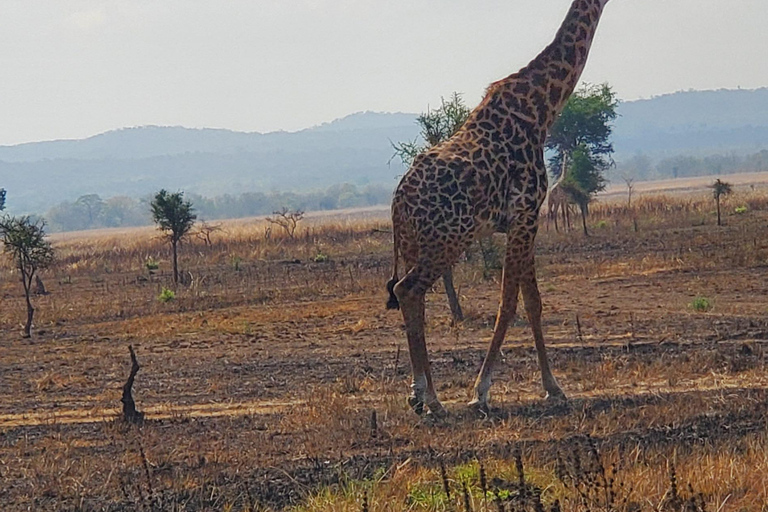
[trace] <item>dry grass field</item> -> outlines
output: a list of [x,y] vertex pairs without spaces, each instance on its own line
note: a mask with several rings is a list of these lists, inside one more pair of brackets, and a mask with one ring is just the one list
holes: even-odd
[[[383,309],[392,256],[386,210],[306,219],[292,240],[256,220],[225,223],[209,245],[193,239],[181,248],[184,279],[169,302],[158,299],[164,287],[171,289],[167,248],[152,229],[58,235],[53,238],[59,260],[42,277],[50,294],[38,297],[33,339],[21,339],[19,325],[24,315],[21,287],[5,261],[0,273],[0,510],[354,511],[547,510],[763,510],[768,499],[768,372],[768,192],[743,186],[724,201],[725,226],[715,226],[714,203],[706,192],[640,195],[629,209],[620,195],[595,204],[589,221],[591,236],[540,229],[538,263],[546,333],[553,368],[570,400],[565,405],[544,402],[531,337],[523,317],[511,328],[492,390],[492,410],[488,418],[475,416],[465,406],[491,334],[499,293],[499,271],[476,250],[457,266],[455,277],[467,319],[455,325],[440,287],[427,296],[428,343],[439,393],[451,414],[445,423],[422,422],[406,406],[410,369],[400,313]],[[122,387],[130,369],[128,346],[133,345],[141,365],[133,395],[146,420],[140,427],[120,422]]]

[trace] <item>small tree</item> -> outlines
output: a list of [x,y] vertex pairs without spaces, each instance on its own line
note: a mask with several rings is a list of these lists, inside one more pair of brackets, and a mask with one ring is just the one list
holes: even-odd
[[555,152],[550,159],[550,166],[557,174],[561,173],[566,158],[570,164],[569,171],[563,183],[563,188],[574,202],[579,205],[582,215],[582,223],[585,235],[587,234],[586,219],[588,212],[588,205],[594,195],[605,187],[604,173],[613,163],[612,155],[614,151],[611,138],[613,128],[612,123],[618,115],[616,111],[618,104],[615,94],[608,84],[600,85],[584,85],[570,97],[561,114],[553,125],[546,143],[546,148]]
[[195,236],[200,240],[207,246],[211,246],[212,244],[211,236],[216,232],[219,232],[223,230],[221,224],[211,224],[205,221],[206,220],[201,220],[196,232]]
[[634,178],[626,175],[622,178],[625,182],[627,189],[628,199],[628,203],[627,205],[628,209],[631,209],[631,204],[632,196],[634,188]]
[[278,211],[274,211],[272,217],[266,217],[267,222],[278,225],[283,228],[290,238],[294,238],[295,232],[300,221],[304,218],[305,212],[302,210],[291,210],[287,206]]
[[4,210],[5,206],[6,196],[6,190],[4,189],[0,189],[0,211]]
[[392,158],[399,158],[405,166],[409,166],[417,156],[428,149],[441,143],[451,137],[466,121],[471,111],[465,104],[460,93],[454,92],[448,100],[441,98],[441,106],[434,110],[429,109],[417,117],[417,124],[421,127],[420,135],[422,142],[418,140],[407,142],[392,143],[394,154]]
[[43,220],[32,221],[27,215],[23,217],[3,217],[0,221],[0,235],[2,239],[4,252],[20,272],[27,306],[27,318],[24,328],[24,338],[30,338],[33,316],[35,311],[30,299],[32,285],[36,272],[49,266],[53,259],[53,250],[50,243],[45,239],[44,224]]
[[732,186],[730,183],[722,181],[718,178],[710,187],[713,191],[713,196],[716,202],[717,216],[717,225],[720,226],[722,225],[721,218],[721,205],[720,207],[721,196],[725,196],[732,193]]
[[190,201],[184,201],[183,192],[169,193],[162,188],[155,196],[151,203],[151,209],[153,220],[166,235],[171,244],[172,250],[174,283],[178,283],[178,246],[181,241],[189,232],[194,224],[196,216],[193,212],[194,209]]

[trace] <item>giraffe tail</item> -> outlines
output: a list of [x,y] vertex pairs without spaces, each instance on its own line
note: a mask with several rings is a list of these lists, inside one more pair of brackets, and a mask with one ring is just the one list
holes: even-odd
[[389,293],[389,298],[386,304],[386,308],[389,310],[396,310],[400,308],[400,305],[398,299],[394,293],[394,288],[399,280],[398,273],[399,241],[399,236],[398,229],[393,225],[394,252],[393,265],[393,277],[387,282],[386,286]]

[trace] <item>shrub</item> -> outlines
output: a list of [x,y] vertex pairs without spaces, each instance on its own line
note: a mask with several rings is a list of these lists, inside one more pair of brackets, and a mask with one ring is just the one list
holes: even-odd
[[158,299],[160,302],[165,303],[175,300],[175,292],[172,290],[165,287],[163,287]]
[[151,257],[148,257],[145,263],[145,266],[149,273],[151,273],[159,269],[159,263]]
[[701,312],[705,312],[710,310],[712,306],[710,300],[705,297],[696,297],[691,304],[691,307],[696,311]]
[[747,212],[748,210],[747,206],[740,206],[735,208],[735,213],[738,214],[743,214]]
[[232,268],[236,271],[240,271],[241,267],[242,259],[238,256],[234,254],[230,255],[230,264]]

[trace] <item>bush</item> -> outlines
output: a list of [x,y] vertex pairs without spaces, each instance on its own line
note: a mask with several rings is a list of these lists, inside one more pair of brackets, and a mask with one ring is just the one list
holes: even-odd
[[145,263],[145,266],[149,273],[151,273],[159,269],[159,264],[156,260],[152,259],[154,258],[148,257]]
[[696,297],[691,304],[691,307],[696,311],[700,312],[704,312],[709,311],[712,307],[710,300],[705,297]]
[[167,303],[175,300],[175,293],[173,290],[163,287],[158,299],[162,303]]
[[740,206],[735,208],[735,213],[738,214],[743,214],[747,212],[748,210],[747,206]]

